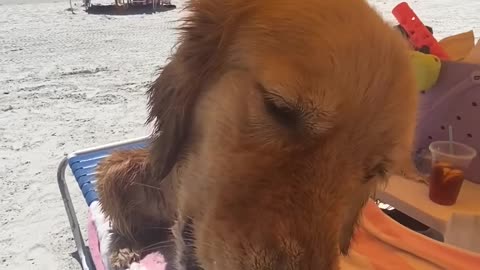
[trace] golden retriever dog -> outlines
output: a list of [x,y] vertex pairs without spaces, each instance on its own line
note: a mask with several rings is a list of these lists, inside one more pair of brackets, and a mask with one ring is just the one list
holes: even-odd
[[[134,153],[117,153],[103,163],[104,173],[99,175],[100,199],[107,215],[120,235],[145,234],[143,229],[162,224],[174,224],[172,230],[176,245],[176,256],[169,266],[179,270],[331,270],[338,269],[340,254],[347,254],[354,229],[365,203],[378,184],[387,178],[390,173],[403,173],[412,177],[416,175],[410,157],[416,117],[417,95],[405,41],[363,0],[256,0],[191,0],[187,6],[188,12],[176,51],[148,92],[149,120],[156,127],[150,149]],[[113,259],[127,265],[139,248],[132,244],[126,256],[115,246]],[[113,174],[115,164],[122,164],[124,173]]]

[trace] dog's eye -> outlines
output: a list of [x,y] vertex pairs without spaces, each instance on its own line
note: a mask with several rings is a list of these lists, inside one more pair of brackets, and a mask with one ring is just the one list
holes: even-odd
[[364,178],[365,182],[367,182],[375,177],[386,178],[386,177],[388,173],[387,166],[385,162],[380,162],[373,167],[367,170],[366,171]]
[[296,128],[301,120],[301,113],[295,105],[288,102],[282,97],[276,94],[265,89],[263,86],[259,85],[258,87],[261,91],[263,98],[264,103],[267,113],[273,117],[277,122],[284,126],[291,128]]
[[279,104],[275,102],[275,101],[265,97],[264,101],[268,113],[272,115],[275,119],[277,121],[283,125],[284,125],[288,127],[295,127],[298,123],[299,118],[297,112],[293,109],[283,104]]

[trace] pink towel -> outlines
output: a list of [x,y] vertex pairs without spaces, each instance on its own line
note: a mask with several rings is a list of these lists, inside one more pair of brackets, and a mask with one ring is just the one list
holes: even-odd
[[88,244],[93,261],[95,265],[96,270],[105,270],[105,267],[102,261],[100,249],[100,245],[98,237],[97,231],[91,210],[89,210],[88,217],[87,231],[88,239]]
[[166,268],[166,263],[163,256],[159,253],[158,252],[154,252],[149,254],[142,259],[139,263],[134,263],[131,265],[129,270],[165,270]]
[[[467,251],[433,240],[425,236],[410,230],[393,220],[382,212],[373,201],[369,201],[364,210],[361,224],[356,233],[349,256],[341,258],[341,270],[437,270],[441,269],[454,270],[467,270],[480,269],[480,254]],[[93,215],[89,215],[88,229],[89,243],[93,259],[98,270],[105,270],[100,250],[95,223],[91,220]],[[163,256],[158,253],[151,253],[137,264],[132,265],[131,270],[164,270],[166,266]]]

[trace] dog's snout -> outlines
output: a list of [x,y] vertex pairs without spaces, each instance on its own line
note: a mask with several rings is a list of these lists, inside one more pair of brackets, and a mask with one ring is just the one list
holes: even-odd
[[[272,227],[270,231],[262,231],[262,233],[251,235],[251,238],[245,240],[242,244],[249,260],[243,269],[268,270],[330,270],[337,269],[338,259],[337,261],[338,251],[334,248],[323,248],[326,247],[335,246],[334,234],[330,232],[322,232],[314,228],[314,226],[309,226],[308,233],[302,233],[299,231],[306,231],[306,228],[300,228],[308,225],[299,223],[296,231],[288,225],[288,229],[284,231],[277,227]],[[329,245],[322,244],[329,241]]]
[[[319,244],[316,248],[296,245],[288,246],[282,244],[275,247],[254,253],[254,259],[251,263],[252,268],[248,269],[269,270],[329,270],[336,269],[337,261],[335,257],[335,252],[330,252],[333,250],[323,250],[319,249]],[[331,254],[326,254],[325,252],[329,253]]]

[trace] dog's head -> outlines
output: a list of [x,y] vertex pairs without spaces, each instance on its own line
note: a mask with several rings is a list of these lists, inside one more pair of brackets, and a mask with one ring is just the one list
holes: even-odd
[[378,178],[384,178],[392,163],[392,155],[397,146],[409,132],[415,115],[416,93],[403,40],[362,0],[307,0],[301,1],[279,0],[248,1],[242,0],[194,0],[189,3],[189,12],[177,51],[149,92],[150,120],[155,122],[157,135],[152,148],[155,169],[162,177],[174,170],[179,174],[180,190],[178,194],[180,216],[192,220],[195,252],[199,265],[206,270],[273,269],[335,269],[338,264],[339,247],[350,235],[358,213]]

